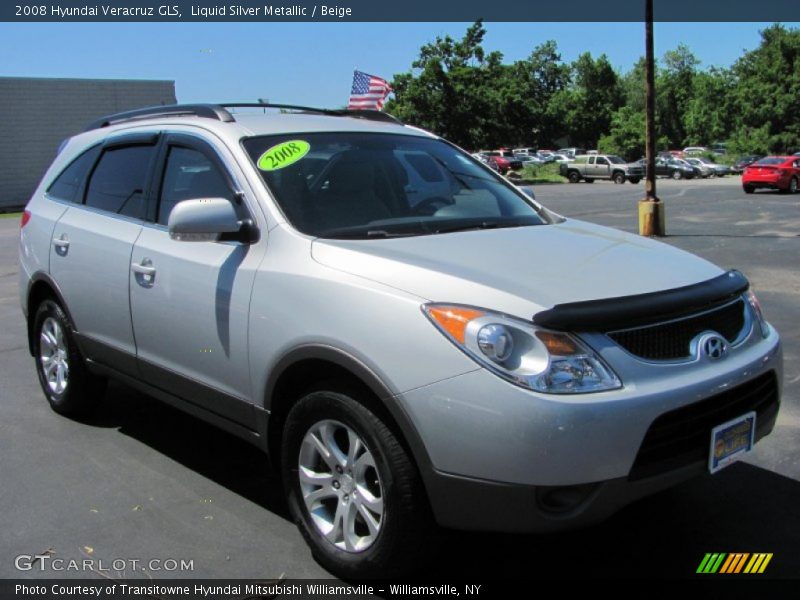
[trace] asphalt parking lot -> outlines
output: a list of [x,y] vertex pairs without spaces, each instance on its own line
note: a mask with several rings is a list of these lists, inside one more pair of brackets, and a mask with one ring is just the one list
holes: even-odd
[[[99,413],[83,423],[52,414],[41,394],[27,346],[17,292],[17,220],[0,219],[0,508],[0,577],[87,576],[81,572],[16,571],[15,556],[48,552],[63,558],[193,560],[193,571],[152,571],[152,577],[259,578],[304,578],[328,576],[314,561],[283,506],[275,475],[270,474],[266,459],[249,445],[118,384],[113,384]],[[441,561],[430,568],[430,575],[469,578],[654,576],[691,577],[705,552],[774,552],[768,575],[798,576],[800,567],[800,393],[800,197],[761,193],[745,197],[737,178],[697,181],[659,181],[658,194],[666,202],[668,243],[700,255],[726,268],[739,268],[751,279],[769,318],[783,335],[786,365],[783,404],[776,429],[745,462],[636,503],[601,525],[580,531],[544,536],[525,536],[447,533]],[[636,202],[643,194],[643,185],[590,184],[538,186],[537,199],[562,214],[634,232],[637,226]],[[145,573],[128,570],[111,576],[147,577]]]

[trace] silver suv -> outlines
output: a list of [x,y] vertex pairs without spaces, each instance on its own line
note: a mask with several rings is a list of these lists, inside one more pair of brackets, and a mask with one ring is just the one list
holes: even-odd
[[291,511],[317,559],[338,576],[393,575],[419,562],[438,526],[472,530],[539,532],[581,525],[607,517],[628,502],[700,473],[717,470],[741,456],[772,429],[778,410],[783,365],[778,333],[766,322],[744,276],[655,241],[559,216],[451,143],[380,113],[285,108],[283,114],[248,114],[235,106],[189,105],[148,109],[106,117],[66,143],[27,205],[20,237],[20,295],[39,381],[53,410],[73,416],[101,401],[106,378],[116,378],[262,447],[280,471]]

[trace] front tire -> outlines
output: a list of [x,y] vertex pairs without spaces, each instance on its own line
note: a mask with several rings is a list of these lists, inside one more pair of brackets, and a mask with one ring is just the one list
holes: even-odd
[[683,178],[683,175],[681,171],[677,170],[674,170],[671,176],[674,180],[679,180]]
[[54,411],[67,416],[78,416],[86,414],[92,410],[104,393],[106,381],[91,374],[88,370],[75,340],[73,328],[61,306],[52,300],[45,300],[39,305],[34,317],[33,336],[33,347],[37,373],[41,387],[50,405]]
[[626,180],[624,173],[620,172],[618,172],[613,175],[613,180],[615,184],[624,184]]
[[798,180],[796,177],[792,177],[789,184],[789,193],[794,194],[798,193]]
[[281,470],[290,511],[317,561],[336,576],[345,578],[398,576],[425,562],[419,550],[430,547],[438,529],[432,518],[420,476],[410,456],[388,426],[353,395],[332,391],[317,391],[304,396],[290,411],[285,425],[281,456]]

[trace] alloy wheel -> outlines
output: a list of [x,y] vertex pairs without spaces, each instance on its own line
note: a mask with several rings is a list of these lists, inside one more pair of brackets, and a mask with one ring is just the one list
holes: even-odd
[[384,520],[384,490],[374,456],[359,435],[349,426],[334,420],[323,420],[313,425],[304,436],[299,452],[298,469],[300,489],[305,506],[317,530],[331,543],[338,548],[350,552],[361,552],[370,547],[378,537]]
[[62,395],[67,388],[69,380],[69,370],[68,351],[63,329],[59,322],[51,316],[43,321],[40,334],[40,364],[48,386],[53,394]]

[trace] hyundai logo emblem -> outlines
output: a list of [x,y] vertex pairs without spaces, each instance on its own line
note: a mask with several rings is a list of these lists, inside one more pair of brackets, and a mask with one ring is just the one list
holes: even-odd
[[711,334],[701,337],[699,347],[701,354],[712,360],[718,360],[724,358],[728,353],[728,344],[726,340],[717,334]]

